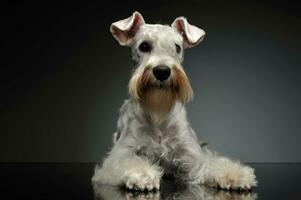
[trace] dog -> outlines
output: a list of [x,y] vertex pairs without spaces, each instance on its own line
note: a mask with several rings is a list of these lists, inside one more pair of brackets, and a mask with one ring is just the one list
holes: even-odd
[[96,165],[94,174],[91,182],[117,186],[124,186],[128,189],[144,191],[159,190],[161,180],[163,175],[188,184],[203,184],[224,189],[250,190],[257,185],[254,169],[239,162],[219,155],[199,145],[197,136],[191,127],[186,116],[185,104],[193,99],[193,91],[188,78],[181,64],[184,56],[184,50],[195,46],[201,42],[205,35],[204,30],[190,24],[185,17],[177,17],[171,25],[147,24],[140,13],[135,11],[131,17],[112,23],[110,30],[114,38],[118,41],[120,45],[130,47],[135,67],[128,86],[130,97],[121,107],[116,132],[113,137],[113,146],[108,155],[101,164]]

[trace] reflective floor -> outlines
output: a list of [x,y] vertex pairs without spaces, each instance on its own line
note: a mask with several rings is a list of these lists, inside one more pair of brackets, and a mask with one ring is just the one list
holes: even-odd
[[282,199],[300,199],[301,195],[301,164],[251,164],[255,169],[259,185],[251,192],[240,192],[220,190],[203,186],[188,186],[176,184],[172,181],[168,180],[164,180],[160,191],[156,192],[133,192],[118,188],[99,185],[92,186],[90,179],[93,173],[94,163],[80,163],[75,164],[67,163],[37,163],[33,164],[17,163],[2,163],[0,166],[0,184],[1,199],[6,195],[6,199],[54,199],[58,200],[63,199],[77,199],[86,200],[90,199],[107,200],[128,200],[135,199],[162,200],[187,199],[191,200],[195,199],[206,200],[220,200],[227,199],[236,200],[269,199],[273,200]]

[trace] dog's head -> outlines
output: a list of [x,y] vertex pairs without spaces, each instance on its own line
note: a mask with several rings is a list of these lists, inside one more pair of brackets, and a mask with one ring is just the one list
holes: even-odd
[[192,47],[198,44],[203,39],[205,32],[201,29],[188,23],[185,17],[179,17],[175,19],[171,26],[167,25],[153,24],[146,24],[142,16],[139,12],[135,12],[129,18],[115,22],[111,26],[111,32],[120,45],[131,47],[133,60],[137,65],[129,83],[129,94],[137,101],[147,101],[151,99],[155,99],[162,98],[162,93],[165,99],[161,99],[161,101],[168,99],[172,101],[177,100],[184,104],[193,98],[193,92],[190,84],[181,64],[183,60],[184,53],[184,49]]

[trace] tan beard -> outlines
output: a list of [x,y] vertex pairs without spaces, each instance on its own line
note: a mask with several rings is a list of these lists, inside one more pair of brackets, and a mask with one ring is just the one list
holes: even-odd
[[184,71],[176,66],[173,67],[172,78],[168,81],[164,83],[163,87],[161,87],[159,82],[151,79],[152,68],[149,66],[144,69],[144,72],[135,72],[132,77],[129,83],[129,92],[134,99],[139,102],[146,111],[150,113],[151,117],[156,121],[157,121],[163,118],[170,112],[174,105],[177,99],[183,104],[185,104],[192,99],[193,93],[189,80]]
[[159,121],[165,117],[172,109],[175,103],[176,99],[176,95],[171,88],[166,88],[162,89],[158,88],[148,88],[144,93],[141,98],[140,102],[143,108],[150,114],[151,118],[155,121]]

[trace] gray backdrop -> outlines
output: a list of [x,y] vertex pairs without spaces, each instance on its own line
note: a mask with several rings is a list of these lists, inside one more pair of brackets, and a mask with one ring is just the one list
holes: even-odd
[[222,3],[212,1],[158,2],[122,1],[122,3],[75,4],[37,5],[40,9],[33,9],[30,4],[18,5],[7,5],[4,25],[5,29],[1,44],[3,59],[1,82],[0,145],[0,161],[7,162],[23,161],[30,162],[88,162],[100,160],[110,148],[112,134],[115,130],[118,110],[124,99],[128,97],[127,85],[132,67],[129,49],[120,46],[110,35],[109,26],[113,22],[130,16],[134,10],[139,10],[148,23],[171,23],[175,17],[183,15],[187,17],[190,23],[203,28],[207,34],[204,41],[198,46],[186,51],[184,66],[191,80],[195,95],[194,101],[187,105],[190,122],[201,139],[208,141],[210,148],[223,154],[249,162],[301,162],[301,115],[300,42],[301,18],[298,6],[290,3],[281,3],[229,1]]

